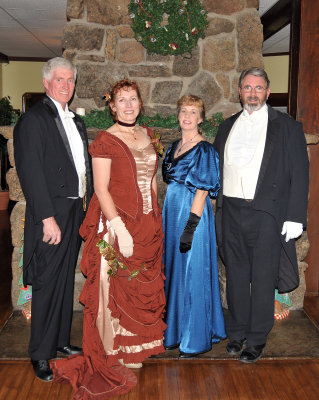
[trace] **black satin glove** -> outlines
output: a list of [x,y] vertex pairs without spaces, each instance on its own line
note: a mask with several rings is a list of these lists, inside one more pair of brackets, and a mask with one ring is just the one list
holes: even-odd
[[180,252],[185,253],[191,249],[194,233],[199,222],[201,217],[200,217],[195,214],[191,212],[190,213],[189,218],[186,225],[183,233],[180,239]]

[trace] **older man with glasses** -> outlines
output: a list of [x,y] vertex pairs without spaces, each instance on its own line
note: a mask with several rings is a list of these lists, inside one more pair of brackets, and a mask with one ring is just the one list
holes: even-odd
[[226,266],[227,298],[228,305],[227,332],[229,339],[226,350],[231,355],[240,354],[239,360],[245,363],[256,362],[260,357],[266,344],[267,336],[274,324],[274,293],[276,288],[281,292],[289,292],[299,285],[299,277],[295,245],[295,239],[301,235],[307,221],[307,208],[309,177],[309,171],[306,143],[301,124],[289,116],[274,109],[266,104],[270,92],[268,76],[264,70],[255,67],[242,72],[239,81],[239,95],[244,110],[229,118],[220,126],[214,145],[220,157],[221,180],[222,186],[218,196],[216,214],[217,236],[220,254]]

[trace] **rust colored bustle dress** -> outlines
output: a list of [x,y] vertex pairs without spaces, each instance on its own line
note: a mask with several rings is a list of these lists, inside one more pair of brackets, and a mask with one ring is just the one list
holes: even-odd
[[[134,246],[133,256],[122,260],[130,271],[141,270],[136,278],[128,279],[128,271],[120,269],[116,276],[108,278],[108,264],[100,254],[97,242],[103,237],[120,254],[118,244],[108,222],[102,213],[96,194],[92,198],[86,217],[79,231],[85,242],[81,264],[82,272],[87,278],[79,301],[84,304],[83,338],[83,354],[51,362],[55,382],[69,382],[74,387],[74,400],[102,400],[128,392],[137,382],[135,374],[117,361],[121,358],[124,363],[138,363],[153,355],[164,352],[163,341],[163,333],[166,327],[163,318],[165,303],[163,267],[162,263],[163,239],[161,211],[151,184],[157,168],[157,155],[152,143],[142,149],[129,148],[125,143],[115,136],[105,131],[100,131],[88,150],[93,157],[112,159],[109,190],[119,214],[133,238]],[[146,266],[145,270],[139,269],[144,262]],[[148,135],[152,138],[152,131],[147,129]]]

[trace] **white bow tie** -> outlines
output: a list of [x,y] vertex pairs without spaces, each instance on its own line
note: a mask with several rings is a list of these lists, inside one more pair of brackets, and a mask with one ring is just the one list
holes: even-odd
[[74,116],[75,116],[73,112],[67,111],[63,111],[62,114],[64,117],[65,118],[74,118]]

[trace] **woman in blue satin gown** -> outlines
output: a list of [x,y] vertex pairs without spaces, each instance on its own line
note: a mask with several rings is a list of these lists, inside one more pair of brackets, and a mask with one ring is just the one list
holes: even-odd
[[182,139],[174,142],[168,150],[163,165],[163,179],[168,185],[163,208],[164,246],[163,260],[165,267],[165,290],[167,301],[165,322],[167,326],[164,336],[164,345],[167,350],[179,347],[180,353],[180,358],[189,358],[211,350],[212,344],[226,337],[223,314],[221,305],[217,261],[217,256],[213,209],[209,197],[215,197],[220,187],[219,178],[219,163],[218,156],[212,145],[203,138],[199,131],[199,125],[204,119],[205,110],[202,99],[196,96],[188,95],[181,98],[177,104],[177,113],[182,135]]

